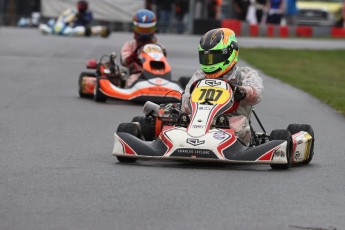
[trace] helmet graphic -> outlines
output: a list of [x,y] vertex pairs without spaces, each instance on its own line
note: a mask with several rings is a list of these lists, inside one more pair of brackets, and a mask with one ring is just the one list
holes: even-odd
[[142,9],[137,11],[133,17],[133,28],[135,33],[135,37],[137,40],[145,42],[146,41],[150,41],[153,37],[154,34],[156,30],[156,18],[155,14],[151,11],[146,9]]
[[237,63],[239,50],[235,34],[231,29],[225,28],[219,28],[208,31],[201,39],[198,49],[199,53],[199,61],[201,68],[205,74],[207,78],[218,78],[230,70]]
[[77,4],[77,8],[79,12],[85,12],[88,8],[88,2],[86,1],[78,1]]

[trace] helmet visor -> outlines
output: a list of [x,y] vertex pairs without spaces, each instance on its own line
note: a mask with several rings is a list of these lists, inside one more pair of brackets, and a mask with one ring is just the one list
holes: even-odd
[[230,57],[231,53],[227,50],[227,52],[224,52],[224,50],[205,50],[203,51],[199,51],[199,63],[203,65],[212,65],[220,63],[225,61]]
[[150,23],[139,23],[135,21],[133,22],[134,26],[133,28],[136,33],[143,34],[151,34],[155,32],[156,28],[156,23],[155,21]]

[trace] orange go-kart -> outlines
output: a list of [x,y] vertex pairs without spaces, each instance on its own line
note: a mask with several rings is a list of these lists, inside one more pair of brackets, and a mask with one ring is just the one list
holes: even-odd
[[141,75],[137,81],[133,83],[130,88],[125,88],[125,83],[128,76],[128,72],[115,63],[116,54],[106,55],[102,56],[99,61],[93,59],[87,61],[87,68],[97,70],[93,73],[89,72],[82,72],[79,77],[79,93],[80,97],[86,97],[93,98],[98,102],[104,102],[109,99],[119,99],[140,102],[152,101],[156,103],[175,102],[180,101],[183,90],[180,85],[180,84],[171,80],[171,68],[165,56],[162,47],[156,44],[146,44],[138,50],[138,59],[142,67]]

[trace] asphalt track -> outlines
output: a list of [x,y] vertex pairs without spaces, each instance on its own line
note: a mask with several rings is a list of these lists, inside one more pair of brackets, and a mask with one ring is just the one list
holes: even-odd
[[[113,33],[109,39],[93,38],[70,38],[43,36],[33,29],[0,28],[0,230],[101,229],[148,229],[152,230],[171,229],[284,229],[345,229],[345,172],[344,141],[345,119],[330,107],[302,92],[278,81],[263,75],[265,88],[263,101],[256,109],[267,131],[277,128],[286,128],[289,123],[310,123],[316,133],[315,156],[310,165],[292,168],[288,171],[275,171],[266,165],[212,165],[169,162],[139,162],[135,164],[121,164],[112,158],[113,133],[119,123],[129,121],[133,115],[140,115],[142,110],[140,105],[118,101],[102,104],[79,98],[77,92],[77,79],[88,58],[96,58],[113,50],[118,52],[124,41],[132,36],[127,33]],[[165,45],[173,70],[174,76],[191,75],[198,66],[196,48],[199,36],[158,35],[158,39]],[[291,40],[238,38],[240,46],[275,45],[289,47],[306,47],[300,43],[308,44],[308,48],[345,48],[345,42],[340,40]]]

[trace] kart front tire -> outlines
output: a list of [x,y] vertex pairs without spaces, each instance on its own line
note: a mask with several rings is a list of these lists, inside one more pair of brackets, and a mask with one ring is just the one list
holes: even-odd
[[78,92],[80,97],[83,98],[92,98],[93,96],[93,94],[88,94],[82,93],[82,85],[83,77],[88,76],[95,77],[96,79],[96,75],[94,73],[88,72],[83,72],[79,75],[78,84]]
[[[127,133],[139,138],[140,136],[140,129],[138,126],[138,125],[131,123],[121,123],[118,127],[116,132],[122,132]],[[132,163],[137,161],[137,159],[135,158],[123,156],[116,156],[116,157],[119,162]]]
[[310,133],[308,134],[312,136],[312,142],[310,150],[309,158],[302,162],[304,164],[309,164],[311,161],[313,157],[314,153],[314,143],[315,139],[314,136],[314,132],[311,126],[307,124],[289,124],[287,128],[290,132],[293,135],[301,131],[304,131]]
[[100,86],[99,81],[100,79],[98,78],[96,82],[95,90],[94,95],[94,100],[97,102],[106,102],[107,98],[107,96],[103,94],[100,90]]
[[287,145],[286,150],[287,159],[288,163],[286,164],[272,164],[270,165],[272,169],[285,170],[289,169],[291,165],[291,155],[292,137],[290,131],[285,129],[276,129],[271,132],[269,139],[270,141],[273,140],[283,140],[287,141]]
[[132,122],[138,122],[140,126],[140,130],[146,142],[147,141],[153,141],[155,138],[155,125],[153,121],[151,119],[144,116],[137,116],[132,119]]

